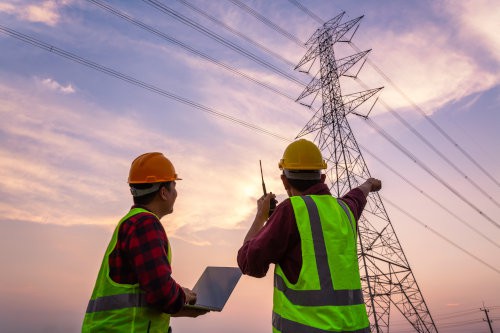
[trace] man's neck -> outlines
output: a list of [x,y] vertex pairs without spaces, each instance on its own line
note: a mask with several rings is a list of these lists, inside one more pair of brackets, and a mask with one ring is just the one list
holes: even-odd
[[303,194],[304,193],[292,187],[290,189],[290,196],[302,196]]
[[147,205],[142,206],[160,219],[165,215],[163,214],[162,214],[160,209],[159,209],[158,205],[156,205],[154,201],[153,202]]

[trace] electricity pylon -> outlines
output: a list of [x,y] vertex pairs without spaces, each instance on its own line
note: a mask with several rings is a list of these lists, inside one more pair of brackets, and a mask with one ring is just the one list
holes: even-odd
[[[296,138],[316,132],[315,140],[328,163],[327,176],[331,182],[330,189],[333,195],[340,196],[370,178],[370,174],[359,147],[347,120],[347,116],[352,113],[361,115],[355,112],[359,106],[377,94],[383,88],[378,88],[347,95],[342,94],[340,80],[341,76],[350,76],[347,72],[364,59],[369,51],[362,52],[340,59],[336,59],[335,50],[339,43],[350,42],[358,28],[361,17],[342,23],[343,12],[326,23],[313,34],[307,42],[308,50],[295,69],[302,69],[307,63],[310,70],[319,58],[319,73],[296,100],[302,101],[307,97],[315,96],[313,100],[321,93],[321,106]],[[370,193],[364,212],[359,221],[359,237],[358,256],[364,297],[370,319],[372,333],[389,332],[391,303],[395,306],[414,328],[416,332],[437,332],[437,330],[381,199],[378,193]]]

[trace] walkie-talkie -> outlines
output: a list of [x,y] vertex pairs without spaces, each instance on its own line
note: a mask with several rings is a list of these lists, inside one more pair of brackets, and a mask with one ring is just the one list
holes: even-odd
[[[264,195],[268,195],[267,194],[265,183],[264,181],[262,167],[261,160],[259,160],[261,174],[262,184],[263,191]],[[270,202],[269,215],[270,217],[276,207],[277,201],[277,200],[273,198]]]

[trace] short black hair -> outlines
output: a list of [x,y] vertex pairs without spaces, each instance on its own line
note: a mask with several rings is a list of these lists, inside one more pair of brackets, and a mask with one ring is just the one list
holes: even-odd
[[[173,182],[169,181],[171,182],[165,182],[160,184],[160,186],[157,191],[152,192],[145,195],[136,197],[136,196],[133,197],[133,201],[135,205],[147,205],[151,203],[154,199],[157,194],[158,194],[162,187],[166,187],[170,192],[170,184]],[[131,189],[132,188],[141,189],[146,189],[151,188],[151,187],[156,184],[148,183],[145,183],[141,184],[130,184]]]
[[[315,185],[322,182],[321,178],[317,179],[292,179],[286,176],[285,172],[283,172],[283,174],[286,178],[291,186],[301,192],[303,192]],[[316,173],[319,171],[315,170],[293,170],[293,173]]]
[[306,190],[315,185],[322,182],[320,181],[322,180],[307,180],[291,179],[287,178],[288,181],[290,185],[299,191],[302,192],[306,191]]

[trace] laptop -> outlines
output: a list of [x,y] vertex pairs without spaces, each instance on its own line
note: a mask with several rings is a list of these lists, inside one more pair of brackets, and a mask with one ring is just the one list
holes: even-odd
[[207,266],[192,290],[197,294],[197,302],[193,305],[184,305],[188,308],[200,309],[221,312],[239,280],[242,274],[238,267],[223,267]]

